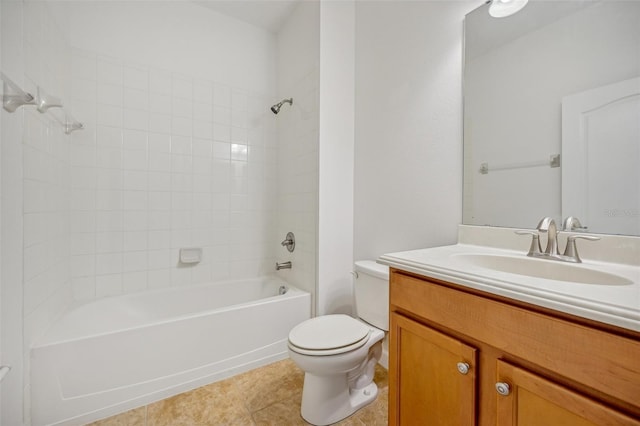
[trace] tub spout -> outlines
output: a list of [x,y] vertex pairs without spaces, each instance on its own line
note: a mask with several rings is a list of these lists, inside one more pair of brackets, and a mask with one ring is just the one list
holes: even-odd
[[282,262],[280,263],[276,262],[276,270],[286,269],[290,269],[292,268],[292,264],[291,261],[286,261],[288,262]]

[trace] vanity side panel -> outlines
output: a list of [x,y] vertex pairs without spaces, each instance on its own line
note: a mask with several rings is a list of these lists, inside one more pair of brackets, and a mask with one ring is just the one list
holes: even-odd
[[419,317],[467,337],[469,341],[481,341],[497,349],[507,358],[515,357],[530,365],[539,366],[546,371],[580,385],[582,391],[600,398],[636,415],[640,415],[640,365],[637,361],[640,357],[640,338],[622,337],[562,319],[517,307],[490,298],[464,292],[430,280],[413,277],[392,269],[391,278],[390,301],[391,309]]

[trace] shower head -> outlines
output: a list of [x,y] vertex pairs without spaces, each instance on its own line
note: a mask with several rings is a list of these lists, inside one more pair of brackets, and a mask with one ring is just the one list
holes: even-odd
[[291,105],[293,104],[293,98],[287,98],[289,99],[285,99],[274,105],[270,107],[271,111],[275,114],[278,114],[283,104],[288,103]]

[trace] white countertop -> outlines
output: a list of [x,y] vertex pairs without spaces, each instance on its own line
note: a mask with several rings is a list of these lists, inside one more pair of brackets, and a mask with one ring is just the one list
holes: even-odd
[[[527,249],[515,250],[460,243],[454,245],[386,254],[379,258],[378,262],[394,268],[437,279],[563,312],[636,331],[640,331],[640,266],[621,263],[614,263],[585,259],[574,267],[605,271],[628,279],[632,283],[625,285],[608,285],[579,283],[532,277],[488,269],[460,261],[459,255],[468,254],[526,257]],[[555,262],[552,260],[538,260],[542,262]],[[523,240],[523,245],[528,247],[528,242]]]

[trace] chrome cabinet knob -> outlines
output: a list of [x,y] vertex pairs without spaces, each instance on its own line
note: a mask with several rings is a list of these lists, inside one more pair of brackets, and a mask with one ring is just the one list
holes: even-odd
[[460,362],[458,363],[457,364],[457,369],[460,373],[464,375],[468,374],[470,367],[468,363]]
[[497,382],[495,386],[497,391],[500,395],[507,396],[510,394],[510,386],[508,383],[502,382]]

